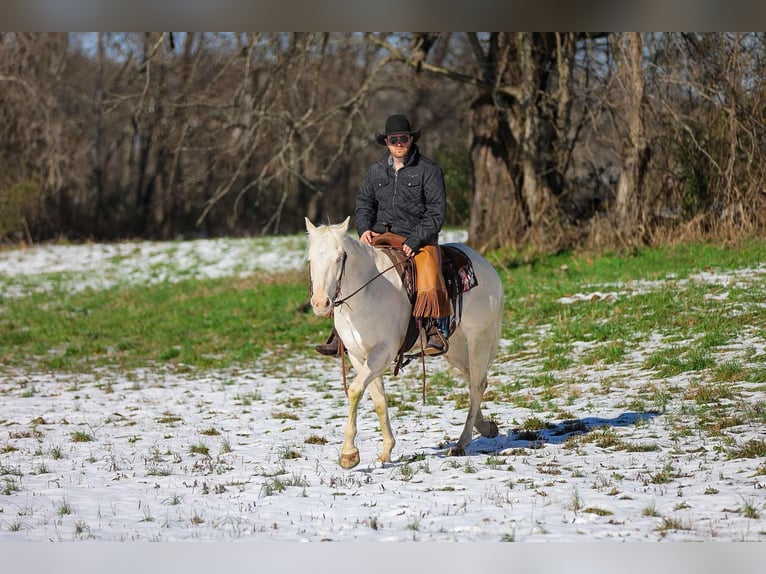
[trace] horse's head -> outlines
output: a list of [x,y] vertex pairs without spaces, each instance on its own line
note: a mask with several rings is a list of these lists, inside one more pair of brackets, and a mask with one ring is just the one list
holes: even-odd
[[336,225],[316,226],[307,218],[305,218],[308,239],[307,258],[309,263],[311,303],[314,313],[320,316],[328,317],[332,314],[335,302],[340,292],[340,286],[345,266],[346,254],[343,243],[348,231],[350,218],[348,216],[344,222]]

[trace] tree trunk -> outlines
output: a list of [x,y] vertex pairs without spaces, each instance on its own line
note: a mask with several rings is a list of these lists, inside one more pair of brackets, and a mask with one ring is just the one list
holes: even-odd
[[617,75],[623,95],[622,114],[627,124],[621,139],[622,159],[621,173],[618,180],[613,210],[613,220],[624,243],[633,244],[644,240],[647,213],[643,189],[649,158],[649,151],[645,134],[643,112],[644,89],[645,85],[642,66],[642,41],[640,33],[624,33],[616,36],[614,47]]
[[488,93],[474,101],[471,111],[471,121],[472,139],[470,154],[474,191],[469,230],[469,243],[482,252],[514,241],[530,224],[523,209],[523,202],[512,167],[514,163],[512,157],[516,148],[504,115],[499,111]]
[[471,124],[473,137],[471,156],[474,181],[474,195],[468,241],[480,250],[533,242],[543,249],[555,249],[560,241],[564,223],[558,200],[564,189],[564,173],[568,161],[567,148],[569,120],[571,69],[574,56],[575,40],[572,34],[492,33],[487,54],[478,53],[478,45],[474,50],[480,60],[484,57],[485,82],[492,87],[484,88],[472,105]]
[[104,130],[103,111],[103,104],[105,65],[104,33],[100,31],[97,35],[97,57],[96,82],[93,103],[94,127],[91,157],[91,179],[95,195],[91,227],[99,237],[105,228],[106,213],[104,207],[104,187],[105,159],[103,151]]

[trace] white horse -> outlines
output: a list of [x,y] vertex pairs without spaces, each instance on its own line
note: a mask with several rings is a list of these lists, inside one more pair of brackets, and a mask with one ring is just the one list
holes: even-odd
[[[339,465],[351,469],[360,462],[359,451],[355,445],[357,409],[365,389],[369,386],[383,436],[383,449],[377,461],[389,463],[395,442],[389,420],[382,375],[396,357],[411,315],[412,309],[397,269],[389,269],[392,260],[381,250],[360,242],[348,234],[349,218],[337,225],[316,226],[306,217],[308,236],[307,254],[311,284],[311,304],[315,314],[325,317],[334,316],[334,324],[357,374],[348,389],[349,413]],[[449,451],[449,455],[462,455],[471,441],[474,426],[484,437],[497,437],[498,429],[496,423],[484,419],[480,406],[487,383],[487,370],[497,352],[504,302],[502,283],[495,269],[475,251],[461,244],[459,248],[470,257],[478,284],[463,294],[462,317],[449,341],[449,350],[444,356],[449,363],[465,376],[469,384],[470,403],[466,422],[457,444]],[[342,305],[334,305],[350,295],[350,299]]]

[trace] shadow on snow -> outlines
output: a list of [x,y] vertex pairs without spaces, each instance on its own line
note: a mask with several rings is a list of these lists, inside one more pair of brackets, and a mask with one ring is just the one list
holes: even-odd
[[[505,450],[517,448],[540,448],[547,444],[561,444],[574,436],[588,433],[595,429],[606,427],[624,427],[650,420],[659,415],[659,412],[626,412],[616,417],[610,419],[597,417],[588,417],[580,419],[570,419],[557,424],[549,423],[544,428],[533,430],[515,429],[511,430],[505,435],[499,435],[493,438],[480,437],[473,440],[466,450],[467,455],[487,453],[498,453]],[[439,450],[444,449],[445,445],[440,445]]]

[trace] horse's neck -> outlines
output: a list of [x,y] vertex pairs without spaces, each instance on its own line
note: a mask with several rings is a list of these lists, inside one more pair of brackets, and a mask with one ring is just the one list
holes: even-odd
[[369,246],[351,238],[347,238],[344,243],[344,249],[347,253],[348,259],[346,267],[346,273],[352,276],[366,280],[378,272],[378,268],[377,264],[378,258],[373,248]]
[[345,239],[344,248],[348,258],[345,271],[347,279],[344,283],[349,288],[355,289],[359,287],[372,279],[381,272],[386,270],[386,264],[391,261],[379,250],[351,238]]

